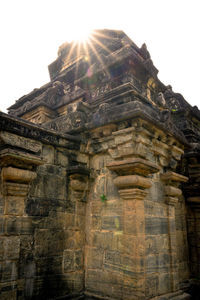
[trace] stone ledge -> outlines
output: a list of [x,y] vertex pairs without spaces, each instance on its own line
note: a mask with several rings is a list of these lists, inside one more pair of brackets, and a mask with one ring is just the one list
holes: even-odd
[[158,172],[161,169],[156,165],[146,160],[139,158],[130,158],[132,159],[128,159],[119,161],[114,161],[110,163],[107,164],[107,167],[112,171],[114,171],[120,175],[123,174],[128,174],[133,173],[146,176],[150,174]]
[[163,174],[161,174],[161,179],[164,181],[172,181],[183,182],[187,182],[188,180],[188,178],[187,177],[177,173],[170,171],[167,172]]
[[17,166],[29,165],[30,166],[35,166],[43,164],[44,162],[40,157],[32,154],[26,153],[25,153],[22,151],[17,150],[8,148],[7,148],[0,151],[0,158],[1,160],[0,165],[3,166],[9,165],[11,164]]

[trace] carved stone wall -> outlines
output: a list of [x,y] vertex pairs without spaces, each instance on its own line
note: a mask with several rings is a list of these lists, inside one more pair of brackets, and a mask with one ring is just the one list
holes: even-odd
[[[29,125],[33,136],[36,130],[40,132],[41,140],[37,140],[4,130],[0,130],[0,141],[1,147],[0,151],[1,165],[0,200],[1,223],[0,250],[0,289],[1,299],[47,299],[61,296],[82,293],[84,286],[84,246],[85,242],[84,233],[84,222],[88,173],[84,174],[84,166],[81,170],[75,169],[73,173],[69,168],[72,162],[78,166],[81,162],[77,155],[77,151],[70,148],[78,149],[79,145],[78,139],[68,136],[68,138],[57,135],[57,142],[46,143],[41,141],[48,137],[53,139],[53,134]],[[12,121],[6,116],[1,114],[1,119],[7,126]],[[26,129],[27,123],[22,123]]]
[[[162,294],[170,294],[169,297],[187,297],[181,290],[189,275],[185,212],[185,200],[179,187],[180,183],[187,181],[187,177],[177,174],[175,170],[183,152],[183,146],[176,140],[151,124],[143,120],[132,121],[132,126],[124,129],[116,129],[122,125],[112,125],[94,130],[91,135],[91,139],[86,150],[92,155],[90,165],[94,172],[94,181],[91,187],[87,207],[86,240],[86,290],[87,294],[103,295],[115,299],[149,299]],[[181,254],[179,248],[184,249]]]

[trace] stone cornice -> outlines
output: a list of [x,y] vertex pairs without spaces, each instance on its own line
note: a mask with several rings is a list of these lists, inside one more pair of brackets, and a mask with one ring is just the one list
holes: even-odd
[[17,134],[26,137],[31,138],[35,140],[39,140],[44,143],[57,145],[68,148],[79,148],[80,139],[77,137],[72,136],[68,134],[62,134],[52,130],[46,129],[40,126],[34,124],[30,122],[20,119],[16,117],[12,117],[4,113],[0,112],[0,126],[1,130],[3,130]]
[[186,182],[188,181],[188,177],[182,175],[171,171],[169,171],[163,174],[161,174],[161,179],[166,182],[172,181],[179,182]]
[[120,161],[115,161],[107,164],[107,166],[111,171],[115,171],[118,175],[125,174],[138,174],[146,176],[150,174],[158,172],[161,169],[156,165],[146,160],[139,158],[132,158],[128,159]]

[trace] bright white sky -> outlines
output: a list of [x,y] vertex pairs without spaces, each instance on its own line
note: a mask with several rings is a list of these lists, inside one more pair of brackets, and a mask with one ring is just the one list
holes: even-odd
[[194,0],[104,0],[0,0],[0,36],[1,40],[0,53],[0,77],[1,91],[0,109],[5,112],[7,107],[11,105],[20,97],[48,82],[49,78],[47,66],[56,59],[58,47],[63,43],[77,37],[81,33],[90,29],[100,29],[105,28],[123,30],[139,47],[145,42],[151,55],[154,65],[159,69],[159,78],[165,84],[171,84],[175,92],[180,92],[191,105],[198,105],[199,101],[200,43],[200,0]]

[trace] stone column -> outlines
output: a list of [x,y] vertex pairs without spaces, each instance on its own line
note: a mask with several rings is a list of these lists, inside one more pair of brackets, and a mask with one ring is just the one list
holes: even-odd
[[[132,158],[124,160],[111,162],[107,166],[110,170],[115,172],[118,176],[114,179],[114,183],[118,188],[120,196],[124,201],[123,204],[123,214],[124,218],[123,223],[123,241],[122,262],[124,259],[124,271],[123,294],[124,299],[145,299],[145,221],[145,216],[144,199],[147,193],[147,189],[151,187],[152,183],[148,175],[159,171],[159,168],[154,164],[144,159],[138,158]],[[123,253],[128,253],[128,256],[123,257]]]
[[177,259],[177,251],[181,250],[177,248],[177,243],[176,233],[175,214],[175,206],[177,203],[179,198],[182,194],[182,190],[178,188],[178,187],[181,182],[185,182],[189,179],[187,177],[171,171],[169,171],[161,175],[161,179],[165,184],[164,190],[165,192],[165,201],[167,205],[168,203],[168,232],[169,240],[170,262],[170,275],[171,290],[174,291],[178,290],[179,288]]
[[3,167],[1,171],[1,191],[3,199],[2,220],[1,230],[2,236],[0,240],[1,244],[1,256],[2,262],[0,262],[1,266],[1,283],[2,295],[7,299],[16,299],[17,295],[16,295],[19,284],[20,285],[24,286],[24,283],[20,283],[18,276],[18,267],[20,256],[20,235],[26,232],[31,230],[31,224],[29,219],[25,214],[24,210],[30,182],[36,177],[36,173],[32,171],[8,166],[9,167]]

